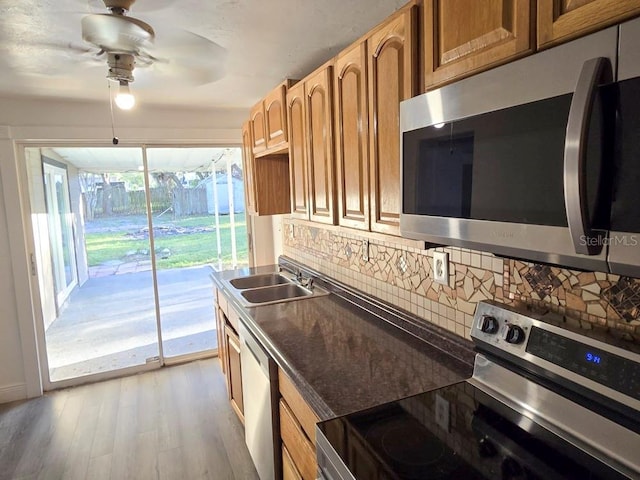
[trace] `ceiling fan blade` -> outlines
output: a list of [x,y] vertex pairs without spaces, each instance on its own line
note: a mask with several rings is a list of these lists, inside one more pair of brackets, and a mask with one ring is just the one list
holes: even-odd
[[226,49],[209,39],[189,31],[179,30],[166,30],[157,35],[154,45],[149,48],[148,52],[155,60],[153,67],[159,74],[178,77],[185,83],[193,85],[201,85],[217,81],[225,75],[227,55]]
[[118,53],[137,53],[142,49],[147,48],[152,44],[155,34],[151,26],[135,18],[110,14],[93,14],[82,17],[82,36],[83,40],[109,52]]

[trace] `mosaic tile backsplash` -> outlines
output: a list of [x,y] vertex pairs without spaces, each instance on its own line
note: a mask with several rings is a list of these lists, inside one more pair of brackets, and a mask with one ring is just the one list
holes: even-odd
[[[285,218],[283,231],[284,239],[284,254],[344,283],[397,306],[468,339],[477,301],[494,300],[505,303],[520,303],[557,312],[573,324],[586,329],[597,328],[610,328],[635,341],[640,342],[640,279],[598,272],[585,272],[497,257],[488,253],[453,247],[424,250],[389,241],[367,238],[366,233],[342,229],[317,227]],[[447,286],[433,281],[433,251],[449,253],[449,280]],[[364,261],[362,253],[364,239],[369,240],[369,259]]]

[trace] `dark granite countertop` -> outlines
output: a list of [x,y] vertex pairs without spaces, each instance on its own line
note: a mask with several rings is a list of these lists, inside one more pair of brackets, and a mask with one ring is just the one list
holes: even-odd
[[[214,273],[214,278],[248,328],[264,346],[280,367],[294,382],[321,420],[349,413],[453,383],[469,377],[472,371],[470,342],[460,339],[458,349],[450,347],[457,342],[435,327],[431,335],[426,331],[426,341],[406,332],[358,305],[335,285],[325,284],[334,292],[326,296],[244,309],[224,280],[255,273],[265,273],[277,270],[275,266],[219,272]],[[450,351],[459,351],[461,358],[452,357]]]

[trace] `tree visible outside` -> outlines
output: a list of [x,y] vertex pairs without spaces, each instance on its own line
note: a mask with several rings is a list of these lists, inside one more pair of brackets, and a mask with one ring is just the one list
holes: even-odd
[[[236,247],[238,265],[248,265],[248,251],[242,187],[243,177],[241,158],[231,149],[226,149],[211,159],[216,171],[210,167],[187,171],[172,171],[152,170],[149,175],[149,188],[157,264],[158,269],[177,268],[222,262],[224,269],[233,266],[231,240],[229,188],[234,199]],[[85,239],[89,267],[130,262],[138,262],[150,259],[145,185],[142,171],[100,173],[80,172],[79,176],[85,214]],[[215,229],[214,181],[217,185],[217,198],[219,217],[219,233]],[[217,235],[220,234],[221,258],[218,258]],[[230,164],[231,175],[226,171]],[[225,155],[231,155],[229,162]]]

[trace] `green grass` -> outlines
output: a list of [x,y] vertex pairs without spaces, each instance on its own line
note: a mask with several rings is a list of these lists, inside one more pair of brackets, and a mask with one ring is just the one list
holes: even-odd
[[[87,226],[85,237],[89,266],[96,266],[112,261],[128,261],[148,259],[149,239],[138,239],[126,234],[138,232],[147,225],[144,217],[112,217],[92,221]],[[169,235],[159,235],[155,237],[156,260],[158,269],[180,268],[218,262],[216,232],[212,231]],[[214,216],[190,217],[174,221],[169,218],[154,219],[154,227],[170,225],[178,227],[214,227]],[[231,232],[228,216],[220,216],[220,232],[223,264],[230,265],[232,260],[231,249]],[[236,218],[236,234],[237,256],[239,263],[246,263],[248,256],[246,226],[243,215]],[[166,248],[170,253],[166,259],[162,253]]]

